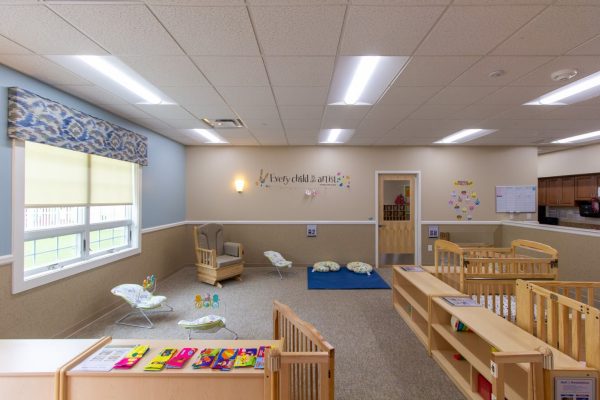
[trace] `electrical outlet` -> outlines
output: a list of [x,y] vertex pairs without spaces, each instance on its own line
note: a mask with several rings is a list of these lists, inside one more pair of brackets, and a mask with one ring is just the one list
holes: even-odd
[[427,248],[427,249],[430,253],[431,251],[432,253],[433,247],[432,245],[428,245]]
[[307,225],[307,237],[316,237],[317,235],[317,225],[314,225],[310,224],[312,225]]

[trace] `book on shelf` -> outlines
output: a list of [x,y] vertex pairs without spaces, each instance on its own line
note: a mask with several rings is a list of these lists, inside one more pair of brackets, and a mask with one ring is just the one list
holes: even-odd
[[198,349],[196,348],[183,348],[179,353],[167,361],[166,368],[171,369],[181,369],[186,362],[195,354]]
[[234,365],[235,368],[244,367],[253,367],[256,361],[257,352],[257,348],[240,348],[238,350]]
[[256,369],[264,369],[264,361],[265,353],[266,349],[270,349],[270,346],[260,346],[257,353],[256,361],[254,365],[255,370]]
[[422,267],[413,265],[407,265],[405,266],[401,266],[400,268],[405,271],[410,272],[422,272],[424,271]]
[[159,371],[163,369],[165,365],[173,356],[177,352],[177,348],[166,348],[161,350],[161,352],[151,360],[151,362],[144,367],[144,371]]
[[443,299],[450,304],[457,307],[480,307],[481,305],[474,300],[474,299],[470,297],[452,296],[444,296]]
[[137,364],[142,357],[146,354],[149,349],[149,345],[138,345],[133,348],[126,356],[113,365],[115,369],[130,369]]
[[73,369],[79,371],[98,371],[107,372],[111,370],[115,364],[115,363],[119,361],[135,347],[134,345],[107,345],[87,358]]
[[237,355],[238,349],[232,348],[227,349],[221,349],[221,350],[215,360],[211,368],[224,371],[228,371],[232,369]]
[[206,348],[202,349],[196,361],[192,365],[193,369],[206,368],[210,368],[218,354],[219,354],[220,350],[219,348]]

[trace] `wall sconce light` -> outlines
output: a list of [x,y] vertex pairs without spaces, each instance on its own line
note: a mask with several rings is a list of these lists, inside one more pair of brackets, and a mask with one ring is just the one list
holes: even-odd
[[235,186],[236,190],[238,193],[242,193],[244,189],[245,183],[246,182],[242,179],[237,179],[235,182]]

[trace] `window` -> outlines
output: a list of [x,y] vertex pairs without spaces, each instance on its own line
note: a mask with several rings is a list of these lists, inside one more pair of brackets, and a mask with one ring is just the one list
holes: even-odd
[[96,267],[139,252],[139,199],[138,179],[140,172],[137,164],[36,143],[15,141],[14,148],[14,238],[15,258],[13,278],[13,292],[18,292]]

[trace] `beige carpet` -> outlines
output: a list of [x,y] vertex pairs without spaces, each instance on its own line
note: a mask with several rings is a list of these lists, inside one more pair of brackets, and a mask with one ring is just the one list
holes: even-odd
[[[186,267],[159,284],[159,293],[168,297],[168,303],[175,308],[175,312],[153,316],[155,328],[151,330],[113,325],[115,321],[130,310],[123,306],[72,336],[79,338],[91,338],[107,335],[117,338],[187,338],[186,333],[176,325],[180,319],[192,319],[210,313],[194,308],[194,295],[217,292],[224,302],[217,313],[227,318],[227,326],[239,334],[241,339],[272,338],[272,301],[276,299],[290,306],[301,318],[312,323],[336,349],[336,400],[441,399],[463,399],[462,395],[432,359],[427,356],[426,350],[394,310],[391,303],[391,290],[307,290],[306,273],[303,267],[283,271],[284,279],[280,280],[273,268],[246,268],[242,282],[234,280],[226,281],[222,290],[197,282],[194,268]],[[215,334],[207,334],[198,337],[228,339],[232,334],[222,330]],[[391,269],[378,270],[389,284],[391,278]]]

